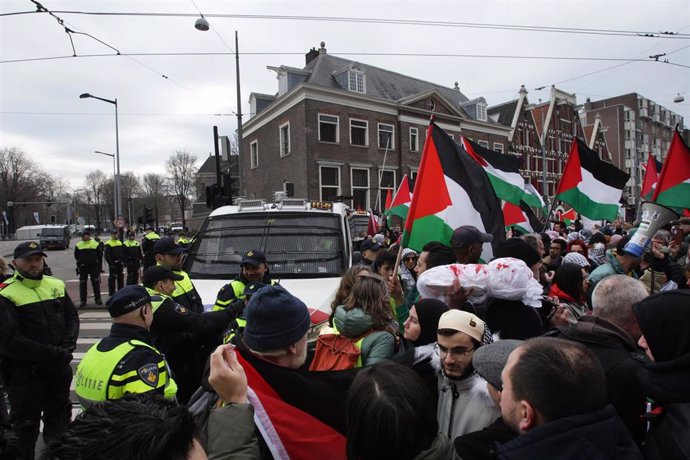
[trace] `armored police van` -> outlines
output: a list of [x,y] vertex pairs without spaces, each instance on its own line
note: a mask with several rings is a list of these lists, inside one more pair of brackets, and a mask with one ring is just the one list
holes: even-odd
[[258,249],[265,253],[272,279],[276,280],[291,293],[301,299],[309,307],[314,324],[324,321],[331,312],[330,306],[343,274],[352,265],[352,242],[346,207],[343,203],[311,202],[302,199],[284,198],[271,203],[261,200],[243,200],[236,206],[224,206],[213,211],[202,225],[191,246],[182,268],[189,274],[207,309],[215,303],[216,296],[221,287],[239,275],[241,256],[251,249]]

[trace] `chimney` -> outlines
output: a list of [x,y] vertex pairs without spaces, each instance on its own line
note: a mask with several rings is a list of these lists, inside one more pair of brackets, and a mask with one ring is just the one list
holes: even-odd
[[456,80],[454,83],[454,88],[453,88],[454,90],[459,92],[460,91],[459,86],[459,84]]
[[313,47],[309,50],[309,52],[305,54],[305,58],[306,62],[305,65],[309,65],[308,64],[319,56],[319,51],[315,50],[317,49]]
[[326,54],[327,52],[326,48],[325,47],[325,42],[323,41],[321,41],[320,44],[319,54]]

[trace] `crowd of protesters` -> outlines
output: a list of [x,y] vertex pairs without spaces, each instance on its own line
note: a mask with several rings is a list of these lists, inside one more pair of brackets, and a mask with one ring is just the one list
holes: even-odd
[[[143,275],[147,289],[126,289],[107,302],[113,318],[133,318],[125,322],[155,358],[162,333],[159,307],[181,325],[194,324],[217,337],[215,353],[208,339],[194,359],[208,359],[198,389],[185,407],[158,378],[177,371],[162,358],[158,370],[133,370],[157,380],[152,389],[90,405],[59,437],[52,438],[44,459],[187,458],[511,459],[557,458],[576,459],[690,459],[690,219],[685,218],[654,234],[648,251],[640,259],[625,248],[635,230],[620,223],[587,229],[559,222],[543,233],[517,234],[500,241],[470,225],[455,229],[448,245],[431,240],[418,251],[400,247],[398,235],[386,232],[360,241],[355,264],[344,274],[331,302],[332,315],[320,330],[313,330],[307,305],[270,279],[269,262],[259,250],[246,253],[238,279],[221,290],[214,313],[181,312],[163,285],[181,275],[156,267]],[[175,312],[194,317],[193,324],[173,318]]]

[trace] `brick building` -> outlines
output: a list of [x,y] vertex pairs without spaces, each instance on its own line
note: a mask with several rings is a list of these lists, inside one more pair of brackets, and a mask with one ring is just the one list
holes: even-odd
[[522,163],[521,172],[526,181],[531,183],[538,191],[544,194],[544,178],[546,177],[546,194],[550,200],[554,195],[566,163],[574,137],[580,137],[593,149],[599,152],[601,158],[610,162],[610,156],[601,123],[593,123],[583,128],[577,109],[575,94],[570,94],[552,87],[549,101],[530,105],[524,84],[518,94],[518,98],[489,108],[488,113],[490,119],[510,128],[507,153],[520,157]]
[[625,192],[628,201],[631,205],[638,202],[642,178],[639,165],[645,164],[650,154],[662,162],[670,145],[675,126],[679,125],[681,130],[684,130],[683,117],[637,93],[631,93],[597,101],[587,100],[582,109],[582,117],[585,123],[595,123],[598,118],[605,131],[614,164],[632,175]]
[[267,67],[278,75],[278,94],[250,93],[251,117],[243,126],[243,167],[247,198],[270,198],[275,190],[293,190],[296,197],[325,200],[342,199],[357,208],[382,207],[387,189],[396,187],[405,173],[415,180],[430,115],[436,115],[438,125],[454,136],[462,134],[496,150],[506,151],[509,129],[488,118],[486,99],[480,98],[470,100],[461,92],[457,83],[452,89],[366,64],[345,59],[328,54],[322,41],[320,49],[312,49],[306,55],[305,68],[284,67]]

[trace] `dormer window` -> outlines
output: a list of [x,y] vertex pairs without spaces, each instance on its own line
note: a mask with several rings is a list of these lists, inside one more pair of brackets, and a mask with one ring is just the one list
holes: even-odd
[[366,92],[366,85],[365,76],[363,72],[360,68],[356,67],[351,67],[348,72],[348,87],[350,91],[365,94]]
[[427,110],[431,111],[433,112],[436,108],[436,101],[432,98],[430,98],[427,102]]
[[476,106],[476,110],[477,120],[480,121],[487,121],[487,107],[486,103],[479,101]]

